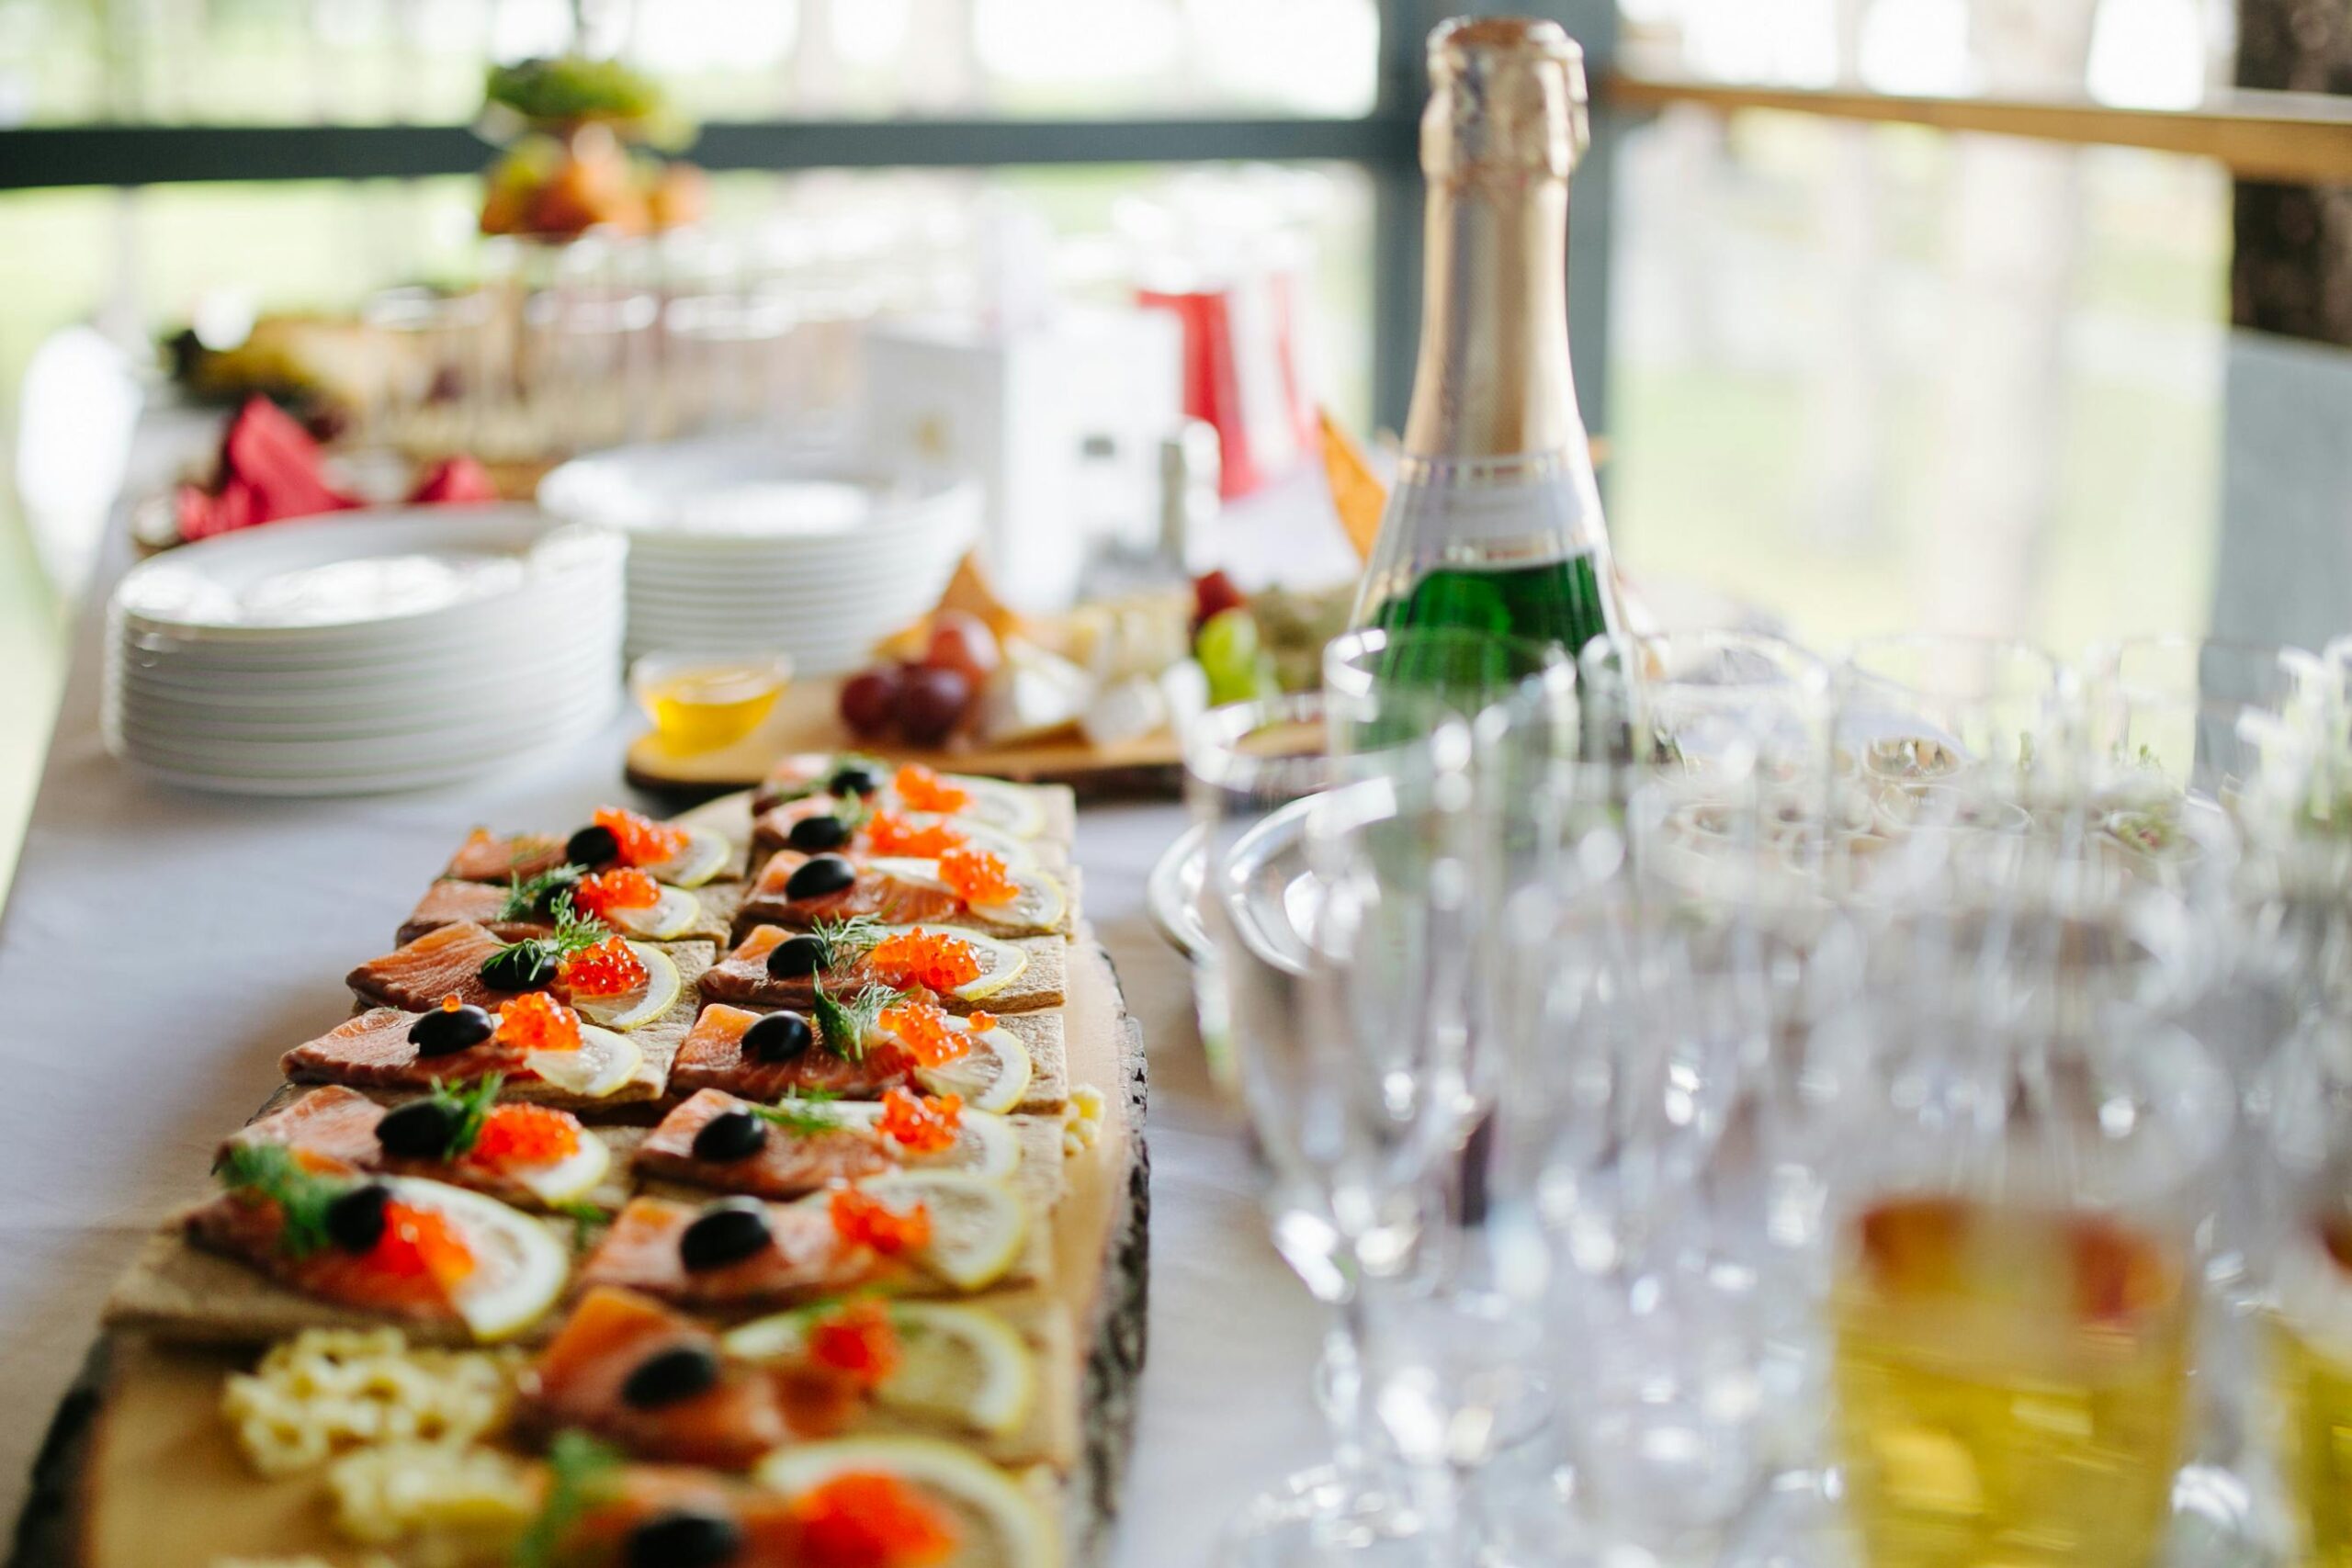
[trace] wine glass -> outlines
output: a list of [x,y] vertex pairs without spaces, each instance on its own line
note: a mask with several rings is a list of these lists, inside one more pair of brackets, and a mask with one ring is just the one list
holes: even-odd
[[1210,948],[1193,972],[1203,1034],[1227,1055],[1267,1171],[1265,1201],[1276,1248],[1333,1315],[1318,1391],[1332,1427],[1333,1461],[1291,1477],[1247,1507],[1227,1531],[1227,1557],[1237,1563],[1401,1561],[1422,1551],[1424,1526],[1396,1472],[1369,1443],[1363,1404],[1365,1279],[1410,1255],[1425,1210],[1419,1179],[1458,1109],[1459,987],[1448,978],[1461,960],[1457,910],[1469,885],[1457,834],[1467,802],[1468,728],[1428,694],[1375,692],[1328,702],[1318,694],[1269,699],[1213,710],[1186,732],[1186,798],[1204,837],[1204,874],[1196,908]]

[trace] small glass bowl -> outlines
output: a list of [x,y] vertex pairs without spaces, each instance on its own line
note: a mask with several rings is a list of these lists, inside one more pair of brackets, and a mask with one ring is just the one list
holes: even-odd
[[722,654],[658,651],[641,656],[630,668],[629,683],[632,695],[662,742],[680,754],[707,751],[731,745],[752,734],[768,718],[792,677],[793,664],[788,655],[773,652]]

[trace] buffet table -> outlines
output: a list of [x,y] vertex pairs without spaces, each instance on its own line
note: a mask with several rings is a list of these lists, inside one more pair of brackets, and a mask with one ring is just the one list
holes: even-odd
[[[185,794],[146,782],[110,759],[100,741],[98,651],[107,594],[130,558],[127,538],[114,530],[83,607],[55,734],[0,936],[0,1061],[12,1088],[0,1132],[0,1499],[14,1517],[52,1412],[81,1370],[108,1285],[160,1216],[198,1196],[219,1131],[247,1117],[277,1086],[276,1054],[348,1002],[336,979],[356,953],[375,951],[394,917],[380,890],[415,884],[447,854],[453,824],[568,821],[624,795],[620,757],[632,721],[529,769],[433,792],[349,800],[277,801]],[[1225,1517],[1257,1489],[1315,1455],[1321,1426],[1306,1393],[1319,1323],[1266,1240],[1238,1123],[1212,1094],[1195,1036],[1182,963],[1154,931],[1143,908],[1147,872],[1183,821],[1176,805],[1105,805],[1081,812],[1078,842],[1090,914],[1144,1026],[1151,1066],[1152,1259],[1150,1347],[1115,1563],[1139,1568],[1203,1562]]]

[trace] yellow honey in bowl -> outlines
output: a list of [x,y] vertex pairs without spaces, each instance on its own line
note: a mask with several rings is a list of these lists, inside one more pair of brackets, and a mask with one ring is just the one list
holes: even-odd
[[661,739],[678,751],[707,751],[739,741],[756,729],[772,712],[785,689],[786,677],[772,660],[715,661],[665,671],[644,683],[639,696]]

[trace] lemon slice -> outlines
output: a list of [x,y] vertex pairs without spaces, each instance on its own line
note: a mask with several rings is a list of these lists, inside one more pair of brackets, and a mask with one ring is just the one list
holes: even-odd
[[[512,1180],[545,1203],[560,1203],[578,1198],[603,1179],[610,1166],[610,1148],[594,1133],[583,1130],[579,1149],[555,1162],[535,1166],[515,1168],[504,1173]],[[621,1041],[633,1053],[637,1049],[633,1043]]]
[[[1010,899],[995,904],[967,904],[971,915],[997,925],[1045,932],[1058,929],[1067,908],[1067,897],[1058,879],[1031,864],[1006,864],[1006,871],[1016,890]],[[955,890],[939,876],[936,860],[900,857],[874,857],[868,863],[874,869],[905,884],[952,894]]]
[[976,824],[1018,839],[1035,839],[1043,833],[1047,824],[1043,802],[1033,789],[995,779],[971,775],[944,775],[944,780],[963,788],[972,797],[969,805],[956,815],[961,823]]
[[1001,1026],[970,1035],[972,1049],[963,1056],[937,1066],[918,1068],[915,1077],[923,1089],[936,1094],[956,1094],[963,1100],[966,1109],[1002,1115],[1019,1106],[1032,1079],[1033,1063],[1023,1042]]
[[675,964],[665,951],[642,942],[631,942],[628,944],[648,969],[648,981],[636,991],[615,997],[580,998],[572,1004],[578,1013],[607,1029],[623,1032],[633,1030],[664,1014],[676,1000],[683,984]]
[[[1012,1126],[999,1115],[967,1107],[959,1117],[956,1142],[937,1154],[918,1154],[901,1149],[894,1144],[888,1145],[909,1168],[957,1171],[989,1177],[1007,1176],[1021,1164],[1021,1141]],[[880,1122],[886,1108],[875,1101],[838,1101],[825,1104],[824,1113],[845,1123],[872,1128]]]
[[1025,972],[1029,963],[1027,953],[1016,945],[976,932],[959,931],[951,933],[968,945],[982,969],[979,976],[954,989],[953,996],[966,1002],[978,1003],[1002,991]]
[[1001,1280],[1017,1259],[1029,1235],[1027,1212],[1018,1194],[1001,1179],[959,1171],[906,1170],[869,1178],[858,1184],[867,1192],[899,1210],[920,1203],[929,1209],[933,1238],[917,1258],[923,1269],[948,1285],[966,1292],[982,1291]]
[[776,1450],[759,1463],[752,1475],[759,1484],[788,1495],[798,1495],[844,1473],[880,1472],[898,1478],[953,1510],[961,1527],[959,1545],[952,1560],[956,1568],[1058,1568],[1063,1557],[1057,1531],[1037,1502],[1012,1476],[963,1448],[937,1439],[905,1437],[851,1438],[801,1444]]
[[[900,1300],[888,1309],[902,1347],[897,1369],[875,1392],[885,1408],[956,1425],[978,1433],[1001,1436],[1016,1431],[1025,1423],[1035,1404],[1038,1381],[1033,1353],[1019,1333],[990,1310],[957,1303]],[[820,1314],[806,1309],[752,1321],[725,1336],[721,1345],[729,1354],[752,1360],[790,1359],[803,1353],[808,1331]]]
[[688,836],[687,845],[676,855],[659,864],[640,868],[658,881],[678,888],[695,888],[711,881],[729,863],[734,849],[729,839],[708,829],[690,826],[684,829]]
[[662,887],[657,902],[650,908],[616,910],[604,918],[628,936],[658,941],[674,938],[693,926],[701,916],[701,900],[693,893],[671,887]]
[[562,1292],[569,1275],[569,1252],[545,1224],[484,1195],[430,1180],[400,1177],[386,1180],[399,1201],[437,1213],[458,1226],[473,1256],[475,1269],[452,1290],[452,1305],[478,1340],[495,1340],[516,1335],[542,1316]]
[[611,1031],[583,1023],[578,1050],[528,1052],[524,1059],[526,1069],[549,1084],[579,1097],[594,1099],[610,1095],[632,1079],[642,1062],[642,1053],[635,1043]]

